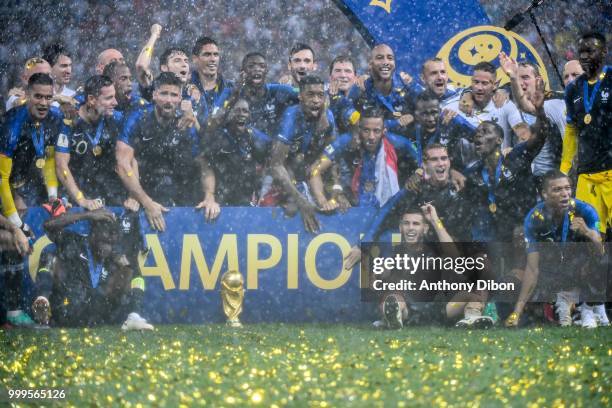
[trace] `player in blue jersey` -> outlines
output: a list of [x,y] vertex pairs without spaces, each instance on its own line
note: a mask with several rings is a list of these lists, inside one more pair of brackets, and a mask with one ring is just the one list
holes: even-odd
[[[524,221],[525,238],[527,243],[527,264],[519,297],[513,312],[506,321],[506,326],[516,326],[526,304],[534,291],[541,271],[556,281],[559,289],[556,298],[556,308],[561,326],[572,325],[571,306],[578,301],[578,294],[571,292],[573,285],[564,288],[564,272],[576,277],[581,267],[604,254],[604,249],[599,231],[600,218],[594,208],[589,204],[577,199],[572,199],[572,187],[569,178],[558,170],[552,170],[543,177],[542,193],[544,200],[530,210]],[[592,328],[597,326],[593,311],[593,305],[585,303],[581,306],[582,327]],[[587,242],[590,249],[584,248],[583,258],[564,243]],[[609,323],[604,309],[599,321],[604,324]],[[607,282],[591,282],[595,285]],[[603,309],[602,304],[598,308]]]
[[[3,215],[17,228],[21,229],[27,236],[32,237],[29,227],[20,219],[29,206],[38,205],[57,199],[58,183],[55,172],[54,152],[69,152],[68,137],[69,131],[59,110],[51,107],[53,96],[53,82],[48,74],[36,73],[29,78],[26,93],[26,101],[24,105],[11,109],[3,118],[0,128],[0,201]],[[23,260],[20,255],[0,252],[0,268],[5,269],[6,275],[10,277],[10,282],[6,285],[11,294],[7,315],[10,323],[17,326],[30,326],[34,323],[26,313],[19,309],[21,281],[23,270]]]
[[115,110],[127,115],[132,110],[144,107],[148,102],[138,94],[137,90],[133,89],[132,78],[130,68],[124,63],[116,61],[107,65],[102,74],[112,80],[115,91],[115,99],[118,101]]
[[232,81],[225,79],[219,70],[220,56],[220,49],[218,44],[214,39],[205,36],[197,39],[192,51],[192,61],[193,67],[191,77],[191,83],[196,86],[205,100],[205,106],[209,115],[210,115],[215,107],[222,106],[225,100],[230,96],[233,85]]
[[348,98],[348,93],[357,80],[354,61],[349,55],[339,55],[330,63],[329,84],[328,91],[330,103],[330,107],[336,119],[339,132],[343,133],[348,131],[358,122],[359,114],[353,107],[352,103]]
[[461,116],[450,110],[441,111],[439,99],[437,95],[429,91],[426,91],[417,96],[416,100],[414,133],[412,138],[417,150],[418,164],[422,165],[422,151],[425,146],[436,143],[447,147],[454,168],[461,172],[475,157],[472,143],[475,127]]
[[[384,127],[383,113],[377,109],[368,109],[362,113],[359,122],[359,141],[356,147],[351,133],[345,133],[341,135],[333,142],[325,148],[324,152],[318,160],[312,167],[309,181],[312,194],[320,208],[324,211],[332,211],[338,208],[345,209],[353,203],[358,206],[366,207],[370,206],[377,208],[382,206],[400,190],[398,167],[399,162],[411,162],[413,171],[418,167],[416,163],[417,153],[412,143],[405,138],[394,134],[388,133]],[[327,199],[324,190],[323,178],[334,163],[340,164],[341,162],[351,169],[351,179],[348,185],[333,185],[333,198]]]
[[20,195],[28,206],[41,204],[57,197],[58,182],[55,173],[54,151],[69,153],[68,136],[69,130],[60,111],[50,106],[53,97],[52,80],[48,74],[34,74],[29,79],[25,105],[11,110],[5,115],[0,132],[0,198],[2,205],[2,213],[18,227],[23,225],[14,204],[13,193]]
[[[142,205],[151,226],[160,231],[166,230],[162,212],[168,211],[168,206],[192,206],[197,204],[197,208],[205,209],[207,219],[212,220],[218,216],[220,209],[214,198],[215,180],[214,173],[201,162],[200,139],[195,127],[180,130],[179,125],[181,113],[178,109],[181,100],[182,82],[173,73],[163,72],[155,81],[155,90],[153,94],[153,104],[144,108],[133,112],[126,120],[124,128],[116,146],[116,157],[119,176],[128,193]],[[136,169],[132,164],[135,158],[138,165]],[[202,186],[204,191],[199,190],[198,186]]]
[[268,135],[249,125],[250,119],[249,103],[245,99],[239,98],[229,109],[225,123],[219,128],[207,136],[207,145],[205,157],[211,167],[215,172],[217,184],[215,194],[220,205],[225,206],[257,206],[260,200],[259,194],[262,184],[263,175],[266,167],[272,140]]
[[289,85],[274,84],[266,83],[266,79],[268,71],[267,61],[263,54],[256,52],[248,53],[243,59],[242,64],[242,72],[244,84],[240,91],[240,96],[248,101],[250,108],[250,113],[251,117],[250,122],[252,126],[269,135],[274,134],[278,131],[279,124],[282,114],[288,106],[298,103],[298,93]]
[[287,108],[283,115],[277,141],[273,145],[271,157],[271,166],[273,174],[286,195],[289,213],[296,205],[302,216],[306,230],[312,232],[319,230],[319,224],[315,216],[316,207],[310,194],[307,183],[308,170],[321,155],[324,148],[334,140],[336,135],[336,128],[333,115],[329,109],[325,109],[325,99],[324,82],[317,76],[305,76],[300,83],[300,104]]
[[75,203],[84,208],[90,210],[101,208],[104,204],[113,206],[122,205],[126,197],[125,192],[115,172],[115,144],[122,129],[123,119],[122,114],[114,110],[117,104],[113,83],[108,77],[96,75],[89,78],[85,83],[84,92],[87,101],[79,108],[78,115],[71,125],[70,146],[70,153],[55,152],[57,176]]
[[348,96],[356,111],[360,112],[370,107],[376,107],[383,110],[385,114],[385,125],[388,130],[395,133],[404,134],[409,128],[414,119],[412,115],[414,108],[414,99],[417,90],[410,86],[406,86],[395,70],[395,55],[392,49],[386,44],[379,44],[372,49],[369,62],[370,77],[365,82],[362,88],[356,85],[351,88]]

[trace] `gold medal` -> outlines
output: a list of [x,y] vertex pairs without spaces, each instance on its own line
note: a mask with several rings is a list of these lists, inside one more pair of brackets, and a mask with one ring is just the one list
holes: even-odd
[[589,124],[590,124],[592,120],[592,115],[591,117],[590,113],[587,113],[584,117],[584,123],[588,125]]
[[102,148],[98,145],[97,145],[93,147],[92,151],[95,157],[102,155]]
[[369,181],[368,181],[364,183],[364,190],[367,192],[373,192],[375,187],[373,182]]
[[497,209],[497,207],[495,203],[490,203],[489,205],[489,209],[491,213],[495,213]]
[[35,163],[37,168],[42,169],[44,168],[46,162],[44,158],[38,158]]

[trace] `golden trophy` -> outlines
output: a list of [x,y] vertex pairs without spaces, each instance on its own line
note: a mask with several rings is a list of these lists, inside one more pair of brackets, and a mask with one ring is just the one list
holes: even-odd
[[232,270],[224,273],[221,279],[221,295],[223,306],[223,310],[227,320],[227,325],[234,327],[242,327],[239,317],[242,311],[242,307],[244,299],[244,280],[241,274],[237,271]]

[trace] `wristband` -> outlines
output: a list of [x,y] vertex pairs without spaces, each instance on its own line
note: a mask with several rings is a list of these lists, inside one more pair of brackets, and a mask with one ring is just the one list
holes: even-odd
[[75,198],[77,202],[82,199],[84,198],[84,193],[83,195],[82,191],[79,191],[76,196]]
[[437,227],[442,228],[444,228],[442,221],[439,218],[435,223]]

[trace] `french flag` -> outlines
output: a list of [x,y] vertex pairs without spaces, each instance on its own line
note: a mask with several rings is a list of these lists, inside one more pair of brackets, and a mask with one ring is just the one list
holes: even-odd
[[[381,207],[392,197],[399,191],[397,158],[397,154],[393,145],[383,136],[381,145],[377,154],[375,166],[376,178],[378,181],[375,190],[375,195]],[[356,169],[352,179],[352,190],[355,197],[359,198],[360,179],[362,168],[361,162]]]

